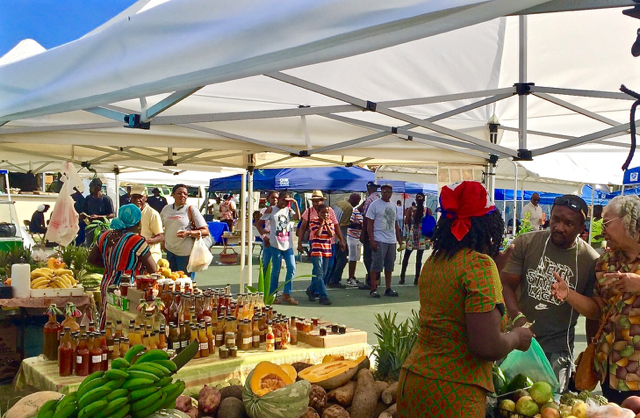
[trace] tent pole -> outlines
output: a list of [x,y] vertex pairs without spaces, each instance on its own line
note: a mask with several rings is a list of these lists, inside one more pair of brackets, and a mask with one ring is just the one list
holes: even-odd
[[514,194],[513,199],[514,203],[513,216],[513,229],[512,231],[514,238],[516,234],[516,222],[517,202],[518,180],[518,167],[516,162],[512,160],[507,160],[512,162],[514,166]]
[[254,238],[252,225],[253,219],[254,206],[253,195],[254,191],[253,178],[253,169],[248,171],[248,214],[246,223],[247,227],[246,229],[248,233],[248,273],[247,271],[248,278],[247,283],[249,286],[253,286],[252,278],[253,258],[253,244]]
[[623,183],[621,190],[621,196],[624,196],[625,186]]
[[591,239],[592,233],[594,214],[594,208],[595,188],[595,184],[592,184],[591,203],[590,207],[591,209],[591,220],[589,223],[589,229],[588,242],[591,246],[592,237]]
[[114,196],[115,203],[114,201],[115,215],[117,216],[119,211],[120,203],[119,186],[120,188],[119,175],[119,170],[117,166],[116,165],[114,169],[115,179],[115,198]]
[[[519,83],[523,84],[527,82],[527,15],[519,15]],[[527,150],[527,94],[519,94],[519,150]]]
[[246,254],[245,250],[246,224],[246,201],[245,203],[247,192],[246,194],[247,178],[247,170],[241,174],[241,194],[240,199],[241,213],[240,217],[241,221],[241,238],[240,271],[240,286],[239,293],[244,293],[245,278],[246,274],[245,267],[245,258]]

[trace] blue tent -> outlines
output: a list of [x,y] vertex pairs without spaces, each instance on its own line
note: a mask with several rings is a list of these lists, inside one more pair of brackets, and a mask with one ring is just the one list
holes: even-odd
[[[351,191],[362,192],[366,191],[366,184],[370,181],[375,181],[375,172],[357,167],[316,167],[314,168],[294,168],[254,170],[254,190],[285,190],[300,191],[321,190],[329,192],[344,191]],[[209,191],[215,192],[223,191],[238,192],[241,187],[241,174],[227,177],[211,179]]]

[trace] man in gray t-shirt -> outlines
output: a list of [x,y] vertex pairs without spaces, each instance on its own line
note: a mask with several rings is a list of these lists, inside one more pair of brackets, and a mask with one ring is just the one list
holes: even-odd
[[551,285],[556,281],[553,276],[554,272],[558,273],[570,286],[581,294],[590,295],[593,291],[595,280],[594,264],[599,254],[591,247],[577,236],[584,230],[587,205],[581,198],[573,195],[566,195],[555,199],[551,214],[549,230],[534,232],[517,237],[513,242],[514,247],[506,267],[501,272],[504,300],[513,326],[521,326],[528,322],[535,322],[532,329],[558,377],[562,390],[566,389],[573,366],[573,348],[575,328],[579,314],[567,303],[557,301],[551,294]]

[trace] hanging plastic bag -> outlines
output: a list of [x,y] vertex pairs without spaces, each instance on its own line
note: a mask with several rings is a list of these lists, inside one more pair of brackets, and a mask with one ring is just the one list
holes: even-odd
[[81,192],[84,190],[84,186],[77,174],[74,165],[69,162],[65,162],[61,170],[63,184],[60,191],[52,212],[47,231],[45,236],[45,240],[58,243],[62,246],[66,246],[75,239],[79,230],[79,216],[74,207],[74,201],[71,195],[74,191],[74,188]]
[[199,237],[195,239],[190,255],[189,260],[187,267],[187,272],[197,272],[207,270],[213,258],[213,256],[202,237]]
[[518,374],[523,374],[530,378],[533,382],[542,381],[548,382],[556,393],[559,389],[559,383],[551,365],[538,342],[534,337],[529,348],[526,352],[515,350],[510,352],[500,366],[507,380],[510,381]]

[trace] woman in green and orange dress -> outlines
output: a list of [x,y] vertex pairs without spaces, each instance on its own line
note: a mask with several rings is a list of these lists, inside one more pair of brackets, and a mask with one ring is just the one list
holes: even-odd
[[485,416],[485,399],[487,392],[493,391],[492,374],[492,362],[505,357],[512,349],[528,350],[532,336],[530,329],[516,328],[506,335],[502,333],[503,317],[505,312],[501,284],[495,258],[501,263],[508,255],[500,253],[504,228],[503,220],[480,183],[466,181],[442,188],[440,200],[442,214],[434,231],[433,242],[434,251],[425,264],[419,279],[420,307],[419,318],[420,328],[416,344],[402,367],[398,392],[398,415],[404,418],[421,417],[453,417],[480,418]]

